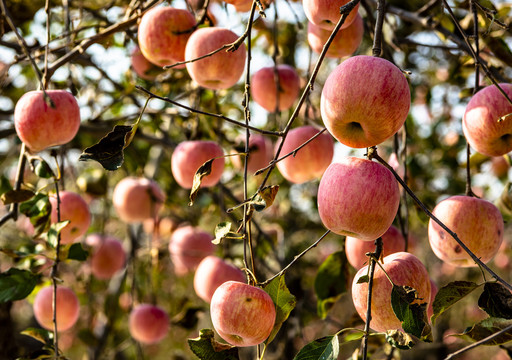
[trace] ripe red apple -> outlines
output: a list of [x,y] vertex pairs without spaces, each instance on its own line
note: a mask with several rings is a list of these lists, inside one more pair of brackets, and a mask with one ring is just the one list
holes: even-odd
[[263,289],[240,282],[232,281],[228,281],[218,287],[212,297],[210,307],[211,316],[213,327],[222,338],[232,345],[242,347],[257,345],[263,342],[270,334],[274,326],[276,314],[275,306],[270,296]]
[[[63,221],[70,220],[69,224],[61,230],[61,244],[70,244],[74,242],[74,240],[86,233],[91,223],[91,216],[88,205],[82,197],[76,193],[69,191],[62,191],[59,193],[60,203],[60,220]],[[55,194],[48,197],[52,206],[51,219],[52,223],[58,223],[57,204],[57,198]]]
[[99,279],[106,280],[111,278],[124,267],[126,259],[126,253],[122,245],[121,241],[114,237],[110,236],[104,236],[96,234],[92,235],[100,238],[97,240],[86,240],[87,243],[91,243],[96,242],[90,259],[91,263],[91,270],[94,276]]
[[369,160],[352,157],[345,157],[336,162],[332,163],[327,169],[323,175],[318,188],[318,209],[321,220],[326,227],[337,234],[351,236],[364,240],[373,240],[384,234],[392,224],[398,209],[400,198],[400,194],[397,181],[389,170],[381,164]]
[[[246,56],[246,48],[244,43],[235,52],[229,52],[223,50],[211,56],[186,64],[188,72],[192,79],[201,86],[210,89],[227,89],[237,83],[244,71]],[[185,49],[185,60],[192,60],[207,54],[237,40],[238,36],[230,30],[223,28],[208,27],[210,28],[201,28],[195,31],[190,38]]]
[[325,125],[335,139],[348,146],[356,148],[372,147],[379,144],[395,134],[401,127],[405,121],[410,107],[410,92],[408,82],[402,71],[390,62],[384,59],[371,56],[360,55],[352,57],[342,62],[329,76],[324,85],[321,97],[321,114]]
[[[276,76],[273,65],[270,67],[263,67],[253,74],[251,80],[251,94],[255,102],[271,113],[276,111],[277,88],[276,87]],[[281,64],[276,66],[277,75],[279,79],[279,111],[288,110],[294,103],[298,97],[300,89],[300,79],[295,69],[287,64]]]
[[[375,251],[375,246],[374,241],[367,241],[356,238],[355,237],[347,236],[345,242],[345,250],[348,261],[354,268],[359,269],[368,263],[369,258],[364,254]],[[392,225],[382,236],[382,247],[383,245],[382,253],[384,257],[393,253],[405,251],[405,240],[401,232],[397,228]]]
[[149,304],[141,304],[134,307],[131,312],[129,318],[129,330],[132,337],[141,343],[146,344],[154,344],[159,342],[165,338],[169,331],[169,317],[165,310],[155,305]]
[[165,195],[158,184],[154,181],[146,178],[126,177],[121,180],[115,187],[112,196],[113,205],[120,219],[128,223],[141,222],[147,219],[151,219],[156,217],[165,199]]
[[[78,299],[73,290],[63,286],[57,286],[56,318],[58,331],[65,331],[74,326],[78,319],[80,307]],[[33,307],[34,315],[39,325],[48,330],[54,330],[53,317],[53,286],[48,286],[41,289],[37,294],[34,300]]]
[[[364,26],[362,18],[358,13],[355,20],[346,28],[338,32],[330,45],[326,53],[326,57],[333,58],[340,58],[352,55],[357,50],[361,43],[364,32]],[[321,53],[325,44],[333,31],[324,29],[308,21],[307,39],[310,46],[313,51],[319,54]]]
[[215,246],[212,242],[213,236],[201,229],[190,226],[184,226],[175,230],[172,235],[168,246],[170,255],[175,268],[175,272],[179,275],[183,275],[196,269],[201,260],[207,256],[211,255],[215,251]]
[[139,47],[136,47],[133,51],[131,55],[131,64],[133,69],[137,76],[143,79],[151,81],[155,79],[158,68],[144,57]]
[[[222,149],[217,143],[210,141],[194,140],[196,141],[183,141],[176,147],[172,155],[171,162],[171,168],[173,176],[177,183],[182,187],[188,189],[192,188],[194,176],[199,167],[212,158],[219,157],[225,155]],[[225,161],[223,157],[213,161],[211,174],[203,178],[201,185],[203,187],[210,187],[216,185],[219,181],[224,170]]]
[[[273,146],[272,142],[269,138],[259,134],[251,135],[249,139],[249,152],[248,163],[247,168],[249,173],[254,173],[258,170],[263,168],[267,166],[273,157]],[[234,156],[231,158],[234,166],[239,169],[243,169],[243,164],[240,156]]]
[[[293,183],[302,183],[320,177],[331,163],[334,152],[334,143],[332,138],[326,131],[298,151],[295,156],[292,155],[277,163],[277,166],[284,178]],[[291,152],[304,143],[320,131],[311,126],[302,126],[289,131],[281,151],[280,156],[284,155]],[[276,152],[279,146],[279,141],[275,146]]]
[[[326,30],[333,30],[336,24],[341,17],[340,11],[340,7],[347,4],[351,0],[303,0],[304,13],[310,22]],[[343,29],[348,27],[355,19],[358,13],[359,4],[357,4],[355,8],[349,14],[341,28]]]
[[510,167],[508,160],[503,157],[504,156],[500,156],[498,157],[491,157],[491,170],[494,175],[499,178],[506,178],[507,175]]
[[65,144],[69,142],[74,138],[78,131],[80,126],[80,112],[78,104],[76,100],[72,94],[63,90],[46,90],[46,92],[51,99],[55,107],[51,107],[45,100],[42,91],[31,91],[24,94],[18,101],[15,107],[14,114],[14,121],[16,133],[19,137],[32,152],[38,152],[50,147]]
[[140,50],[146,59],[158,66],[170,65],[184,60],[185,48],[188,40],[196,23],[194,16],[187,10],[179,9],[162,6],[153,8],[144,14],[139,25],[138,32],[138,38]]
[[[512,151],[512,104],[503,96],[495,85],[490,85],[477,92],[471,99],[466,108],[462,123],[464,135],[471,146],[480,153],[490,156],[500,156]],[[512,98],[512,84],[502,83],[499,86]],[[507,115],[509,116],[500,122],[500,118]]]
[[[429,275],[423,263],[415,256],[407,252],[398,252],[384,257],[382,266],[395,285],[400,286],[410,286],[417,290],[420,298],[423,299],[418,303],[430,302],[431,287]],[[371,321],[370,326],[374,331],[383,332],[387,330],[393,330],[402,329],[401,323],[393,312],[391,304],[391,297],[392,285],[380,267],[376,265],[373,283],[371,307]],[[367,274],[368,270],[367,265],[358,271],[354,278],[352,286],[352,299],[357,312],[363,320],[366,320],[368,288],[368,283],[357,283],[358,279],[362,276]]]
[[[456,233],[461,241],[479,258],[485,263],[491,260],[498,251],[503,239],[504,225],[501,213],[494,204],[486,200],[468,196],[452,196],[438,203],[432,213],[449,228]],[[431,248],[438,258],[455,266],[462,267],[477,266],[466,252],[447,232],[431,219],[429,222],[428,235]]]
[[245,282],[246,280],[245,274],[237,267],[216,256],[206,256],[199,264],[195,272],[194,279],[194,289],[197,295],[206,302],[210,303],[212,297],[215,291],[219,286],[227,281],[232,281]]

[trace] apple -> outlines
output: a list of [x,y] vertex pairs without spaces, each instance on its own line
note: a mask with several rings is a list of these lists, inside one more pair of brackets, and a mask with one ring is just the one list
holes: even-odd
[[379,163],[364,159],[352,157],[343,157],[338,161],[331,164],[324,173],[321,179],[318,190],[318,209],[320,217],[325,227],[337,234],[356,237],[363,240],[373,240],[383,235],[390,227],[398,210],[400,195],[398,184],[391,171]]
[[227,281],[231,281],[246,282],[246,274],[237,267],[228,263],[219,257],[211,255],[204,258],[197,267],[194,277],[194,289],[197,295],[206,302],[210,303],[212,297],[217,287]]
[[[273,146],[272,142],[269,138],[259,134],[255,134],[250,136],[249,141],[249,155],[247,158],[247,168],[249,173],[254,173],[258,170],[266,167],[273,158]],[[240,156],[233,156],[231,161],[235,167],[239,169],[243,169],[243,164]],[[245,144],[245,136],[243,140]]]
[[[398,252],[384,257],[382,266],[395,285],[400,286],[409,286],[417,290],[420,301],[416,300],[419,303],[430,303],[431,288],[429,275],[423,263],[414,255],[407,252]],[[370,326],[374,331],[383,332],[387,330],[402,330],[401,323],[393,312],[391,304],[391,298],[392,284],[379,266],[376,266],[373,281],[371,305],[371,321]],[[368,283],[356,283],[361,276],[368,274],[368,265],[358,270],[355,276],[352,285],[352,299],[357,312],[364,321],[366,321],[368,289]]]
[[[432,212],[436,217],[450,229],[457,234],[460,240],[484,263],[488,262],[496,255],[503,240],[504,224],[501,213],[495,205],[486,200],[469,196],[452,196],[438,203]],[[431,247],[436,256],[442,260],[458,267],[465,267],[478,266],[469,255],[450,235],[430,218],[428,230],[428,236]]]
[[[332,137],[326,132],[324,132],[301,149],[295,154],[284,159],[277,163],[277,166],[284,178],[293,183],[302,183],[312,180],[321,176],[330,164],[332,160],[334,152],[334,143]],[[289,131],[282,148],[280,156],[285,155],[293,151],[320,131],[312,126],[302,126]],[[274,147],[277,152],[280,142]]]
[[[80,308],[78,299],[74,291],[69,288],[62,286],[57,286],[56,317],[57,327],[57,331],[65,331],[74,326],[78,319]],[[48,330],[54,330],[53,315],[53,302],[54,286],[48,286],[41,289],[37,294],[34,300],[33,307],[34,315],[39,325]]]
[[157,66],[171,65],[177,62],[182,62],[185,58],[185,49],[187,42],[191,35],[196,23],[194,16],[187,10],[170,7],[162,6],[156,7],[148,11],[143,15],[138,28],[138,40],[140,49],[145,58]]
[[[79,194],[69,191],[60,191],[59,195],[60,201],[60,221],[70,220],[69,224],[61,230],[61,244],[70,244],[74,242],[74,240],[86,233],[91,223],[91,216],[88,205],[84,199]],[[56,194],[51,194],[49,198],[52,207],[51,216],[51,223],[58,223],[57,202]]]
[[126,259],[126,253],[120,240],[111,236],[104,236],[97,234],[92,234],[99,239],[90,240],[91,234],[85,242],[89,244],[95,243],[90,261],[92,274],[98,279],[107,280],[111,278],[124,267]]
[[510,166],[510,165],[507,159],[503,156],[498,156],[500,157],[491,157],[491,170],[494,175],[499,178],[505,178],[507,177]]
[[[333,30],[341,17],[340,11],[340,7],[345,5],[351,1],[349,0],[303,0],[303,6],[305,15],[310,22],[326,30]],[[347,28],[355,19],[358,13],[359,4],[357,4],[354,9],[350,12],[341,28],[342,29]]]
[[165,310],[155,305],[149,304],[139,304],[132,309],[129,318],[129,331],[132,337],[139,342],[145,344],[154,344],[159,342],[165,338],[169,331],[169,317]]
[[74,138],[78,131],[80,126],[80,112],[78,104],[74,97],[70,92],[62,90],[46,90],[46,92],[53,103],[54,107],[46,102],[42,91],[31,91],[26,93],[20,98],[16,104],[14,112],[14,123],[16,132],[20,139],[28,148],[32,152],[39,152],[47,148],[68,143]]
[[[496,86],[490,85],[477,92],[471,99],[466,108],[462,123],[463,131],[468,143],[477,151],[485,155],[492,156],[500,156],[512,151],[512,106],[504,96],[500,92]],[[502,83],[499,86],[512,98],[512,84]]]
[[171,259],[175,267],[175,271],[179,276],[195,270],[203,258],[212,254],[215,250],[215,246],[212,242],[213,236],[199,228],[188,226],[184,226],[175,230],[172,235],[168,246]]
[[[182,187],[186,189],[192,189],[194,176],[199,167],[204,164],[207,160],[225,155],[222,149],[217,143],[212,141],[194,140],[189,141],[184,141],[178,144],[172,155],[171,162],[171,168],[173,176],[177,183]],[[210,187],[216,185],[219,181],[224,170],[225,161],[223,157],[213,161],[211,174],[203,178],[201,184],[202,187]]]
[[402,71],[390,62],[384,59],[372,56],[358,55],[341,62],[328,77],[323,88],[321,98],[321,115],[325,125],[334,138],[348,146],[356,148],[372,147],[379,144],[394,135],[403,126],[408,114],[411,100],[409,86],[406,78]]
[[157,183],[151,179],[134,177],[124,177],[115,187],[112,196],[113,205],[120,219],[128,223],[141,222],[148,219],[152,219],[156,217],[165,199],[165,194]]
[[427,318],[429,321],[430,323],[430,320],[433,314],[433,303],[437,294],[438,290],[438,288],[435,282],[431,279],[430,278],[431,291],[430,296],[430,300],[429,304],[427,308]]
[[210,310],[213,327],[222,338],[230,344],[239,347],[244,347],[258,345],[268,338],[274,326],[276,315],[275,306],[271,298],[265,291],[260,288],[235,281],[227,281],[218,287],[212,297],[210,306]]
[[[245,69],[246,49],[245,44],[241,44],[239,48],[234,52],[223,50],[215,54],[193,62],[187,63],[186,67],[191,78],[202,87],[210,89],[226,89],[236,84],[242,75]],[[238,39],[238,35],[230,30],[223,28],[210,27],[197,29],[190,37],[185,48],[185,59],[187,61],[198,58],[222,47],[227,44],[231,44]]]
[[[367,241],[356,238],[355,237],[347,236],[345,242],[345,250],[348,261],[355,269],[359,269],[368,263],[368,258],[365,254],[368,252],[375,252],[374,238],[372,241]],[[383,257],[397,252],[401,252],[405,250],[405,240],[401,232],[393,225],[382,235],[382,251]]]
[[[163,217],[158,219],[156,224],[157,228],[156,234],[161,238],[169,238],[172,234],[174,230],[178,227],[179,223],[172,218],[168,217]],[[143,221],[143,227],[144,231],[148,234],[155,234],[155,223],[154,219],[148,219]]]
[[[364,26],[362,17],[358,14],[355,19],[348,27],[339,31],[331,43],[326,53],[326,57],[333,58],[340,58],[352,55],[358,48],[361,44],[364,32]],[[313,51],[319,54],[322,52],[323,48],[330,36],[332,31],[330,30],[326,30],[308,21],[307,35],[307,39],[310,46]]]
[[[253,74],[251,78],[251,94],[255,102],[265,109],[270,112],[276,111],[276,99],[279,98],[279,107],[278,111],[288,110],[294,103],[298,97],[300,89],[300,79],[295,68],[285,64],[280,64],[275,67],[263,67]],[[279,97],[277,97],[276,76],[275,69],[279,78]]]
[[131,64],[133,69],[137,76],[145,80],[151,81],[155,79],[158,68],[144,57],[139,47],[136,47],[131,54]]

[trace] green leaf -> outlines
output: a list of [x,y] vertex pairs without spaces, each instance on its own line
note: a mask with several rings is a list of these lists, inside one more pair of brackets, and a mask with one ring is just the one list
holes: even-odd
[[213,161],[216,159],[214,158],[208,160],[199,167],[196,172],[193,179],[193,184],[191,190],[190,197],[190,201],[187,206],[192,206],[196,198],[203,178],[211,174]]
[[[464,338],[471,341],[479,341],[487,337],[512,326],[512,320],[508,320],[497,318],[490,317],[480,322],[465,330],[464,333],[453,335],[459,337]],[[488,346],[505,344],[506,343],[512,341],[512,328],[509,329],[509,330],[486,342],[482,345],[488,345]]]
[[3,175],[0,175],[0,194],[3,194],[10,190],[12,190],[12,187],[10,182],[8,178]]
[[483,292],[478,301],[478,306],[492,317],[508,319],[512,319],[512,295],[510,291],[501,284],[493,282],[494,283],[485,283]]
[[452,306],[466,296],[481,285],[479,285],[473,282],[465,281],[454,281],[439,289],[433,302],[433,314],[431,318],[432,325],[434,324],[437,317],[443,313]]
[[386,341],[391,345],[396,348],[400,349],[405,350],[411,349],[415,344],[413,338],[409,335],[399,330],[390,330],[386,331]]
[[87,258],[89,254],[86,250],[84,250],[81,244],[82,243],[73,243],[69,248],[67,256],[67,259],[81,261],[85,261]]
[[217,342],[214,338],[214,332],[210,329],[202,329],[198,338],[192,339],[188,339],[188,343],[191,350],[199,359],[204,360],[239,360],[238,349],[230,345]]
[[328,311],[338,298],[339,296],[347,291],[347,287],[349,275],[349,268],[345,253],[344,251],[338,251],[328,256],[326,260],[321,265],[316,276],[314,286],[317,297],[317,311],[319,316],[323,319],[327,316]]
[[425,302],[421,304],[415,303],[418,298],[418,294],[416,290],[408,286],[401,286],[393,285],[391,296],[391,302],[392,308],[397,318],[401,321],[403,330],[407,333],[411,334],[421,339],[421,340],[430,342],[433,340],[430,326],[428,323],[426,316],[426,309],[428,304]]
[[30,218],[30,222],[34,227],[34,237],[37,237],[48,230],[51,222],[51,204],[47,195],[46,194],[38,193],[31,199],[20,204],[20,212]]
[[15,268],[11,268],[4,273],[0,273],[0,302],[3,302],[19,300],[26,298],[33,290],[37,284],[38,276],[29,271]]
[[327,336],[313,341],[302,348],[293,360],[334,360],[338,359],[339,349],[339,344],[337,335],[333,336]]
[[67,226],[70,222],[69,220],[65,220],[67,221],[62,221],[58,223],[52,224],[51,225],[49,231],[48,229],[47,240],[48,244],[54,248],[58,247],[57,246],[58,241],[58,237],[63,228]]
[[45,329],[39,328],[33,328],[31,327],[26,329],[21,332],[22,335],[28,336],[44,344],[51,344],[53,340],[53,332]]
[[369,277],[368,275],[364,275],[360,277],[359,277],[356,283],[359,284],[364,283],[368,283],[369,281]]
[[33,158],[30,163],[33,170],[36,175],[41,178],[49,178],[54,177],[54,174],[47,162],[43,159],[38,157],[37,158]]
[[15,203],[21,203],[30,200],[35,194],[33,191],[25,189],[22,189],[18,190],[10,190],[4,193],[0,196],[0,198],[4,204],[5,205],[9,205]]
[[286,321],[289,315],[296,305],[296,297],[290,293],[286,285],[284,275],[281,275],[273,280],[263,288],[271,297],[276,307],[276,318],[274,326],[269,337],[265,342],[265,344],[269,344],[275,337],[283,323]]
[[215,239],[211,242],[216,245],[220,244],[223,239],[231,232],[231,227],[232,223],[227,221],[226,222],[222,222],[218,224],[217,225],[214,232],[215,236]]

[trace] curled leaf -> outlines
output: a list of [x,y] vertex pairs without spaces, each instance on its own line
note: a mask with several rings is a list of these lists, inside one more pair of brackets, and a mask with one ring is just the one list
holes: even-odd
[[270,186],[267,186],[260,190],[251,202],[250,202],[254,207],[256,211],[260,212],[264,210],[272,205],[279,189],[279,185],[274,185]]
[[232,223],[230,222],[222,222],[218,224],[217,225],[214,232],[215,236],[215,239],[211,241],[213,244],[218,245],[231,231],[231,227]]
[[188,344],[192,352],[201,360],[239,360],[238,350],[237,348],[227,344],[220,343],[215,340],[213,330],[209,329],[201,329],[198,338],[190,339],[188,340]]
[[22,189],[18,190],[11,190],[4,193],[0,196],[0,198],[4,204],[4,205],[8,205],[14,203],[21,203],[31,199],[35,194],[33,191],[25,189]]
[[192,206],[196,198],[203,178],[211,174],[213,161],[216,159],[214,158],[208,160],[199,167],[194,176],[193,183],[190,195],[190,201],[188,205]]

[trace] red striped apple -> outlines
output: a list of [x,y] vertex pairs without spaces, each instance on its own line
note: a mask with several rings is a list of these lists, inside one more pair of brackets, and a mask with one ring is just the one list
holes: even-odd
[[251,80],[251,94],[255,102],[265,109],[270,112],[276,111],[276,99],[279,98],[279,111],[288,110],[294,103],[298,97],[300,89],[300,79],[295,69],[287,64],[281,64],[276,66],[277,75],[279,79],[279,96],[277,96],[276,77],[273,66],[269,67],[263,67],[253,74]]
[[163,340],[167,335],[169,331],[169,318],[167,312],[158,306],[150,304],[141,304],[134,307],[131,312],[129,318],[129,330],[132,337],[141,343],[146,344],[154,344]]
[[[340,7],[350,2],[350,0],[303,0],[303,6],[305,15],[310,22],[327,30],[333,30],[336,24],[341,17],[340,11]],[[343,29],[349,26],[355,19],[358,13],[359,4],[357,4],[355,8],[349,14],[341,28]]]
[[168,247],[170,256],[177,274],[182,275],[195,270],[201,261],[207,256],[211,255],[215,251],[215,246],[212,242],[213,236],[199,228],[188,226],[184,226],[175,230],[172,235]]
[[[80,305],[77,297],[73,290],[63,286],[57,286],[56,316],[57,328],[58,331],[66,331],[75,325],[79,317]],[[37,294],[34,300],[33,307],[34,315],[39,325],[48,330],[54,330],[53,317],[53,304],[54,286],[48,286],[41,289]]]
[[[62,191],[59,193],[60,203],[60,221],[70,220],[69,224],[61,230],[61,244],[71,244],[79,237],[86,233],[91,223],[91,216],[88,205],[84,199],[79,194],[69,191]],[[57,206],[57,198],[55,194],[48,197],[52,206],[51,219],[52,223],[57,223],[58,219]]]
[[137,75],[139,77],[146,80],[150,81],[155,79],[158,71],[158,68],[144,57],[138,46],[133,51],[131,55],[131,64],[132,68]]

